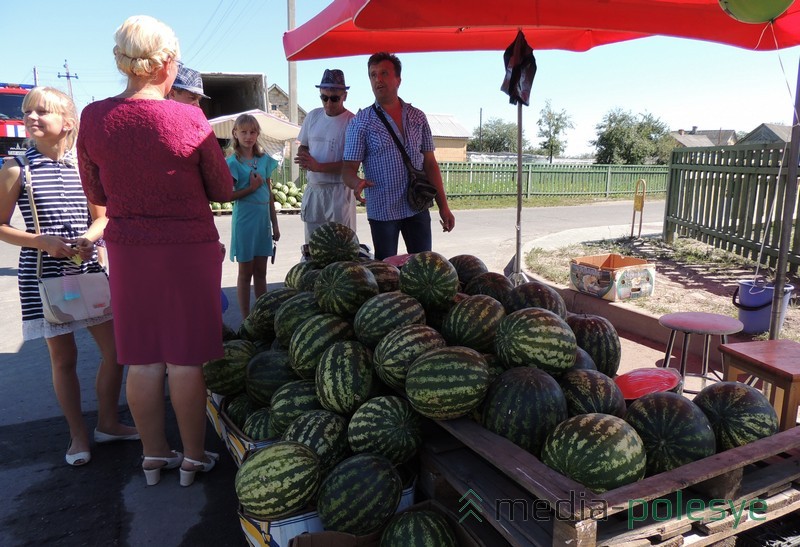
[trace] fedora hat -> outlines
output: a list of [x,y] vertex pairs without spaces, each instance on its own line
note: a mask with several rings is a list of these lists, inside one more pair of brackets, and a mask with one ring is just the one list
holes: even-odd
[[179,69],[172,87],[182,89],[201,96],[207,99],[211,98],[204,94],[203,83],[202,78],[199,72],[185,66],[181,66]]
[[326,69],[323,74],[323,76],[320,84],[315,87],[320,88],[337,89],[346,90],[350,87],[345,85],[345,79],[343,71],[338,69]]

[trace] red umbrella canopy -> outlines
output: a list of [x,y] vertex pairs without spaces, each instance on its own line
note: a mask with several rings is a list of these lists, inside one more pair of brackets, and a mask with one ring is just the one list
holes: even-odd
[[771,50],[800,45],[800,4],[794,3],[781,14],[789,0],[722,0],[733,12],[742,5],[758,5],[757,15],[773,12],[778,14],[772,22],[753,24],[738,21],[724,11],[717,0],[490,0],[438,0],[434,2],[416,2],[412,0],[334,0],[327,8],[305,24],[284,35],[284,47],[288,60],[314,59],[372,53],[378,49],[396,52],[502,50],[512,41],[518,30],[522,30],[534,49],[556,49],[584,51],[600,45],[656,35],[711,41],[756,50]]

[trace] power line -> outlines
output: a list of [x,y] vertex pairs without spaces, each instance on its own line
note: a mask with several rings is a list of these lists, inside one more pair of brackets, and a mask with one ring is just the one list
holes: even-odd
[[70,97],[73,98],[73,93],[72,88],[71,79],[78,79],[78,74],[70,74],[67,60],[65,60],[64,67],[66,71],[66,75],[62,75],[59,71],[58,75],[58,79],[63,77],[67,79],[68,88]]

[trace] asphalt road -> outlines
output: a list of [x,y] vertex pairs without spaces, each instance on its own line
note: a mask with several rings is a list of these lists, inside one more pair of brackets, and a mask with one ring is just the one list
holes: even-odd
[[[134,546],[245,545],[236,514],[236,498],[233,490],[234,462],[225,454],[214,472],[199,476],[192,488],[179,488],[177,473],[165,473],[159,486],[147,488],[140,469],[141,446],[137,441],[94,447],[91,464],[80,468],[66,466],[63,456],[70,438],[51,386],[48,355],[43,339],[22,343],[19,304],[16,279],[18,248],[0,244],[0,318],[4,319],[0,341],[0,479],[4,503],[0,504],[0,547],[28,545],[125,545]],[[554,245],[630,234],[633,206],[630,201],[571,207],[531,208],[523,210],[521,231],[524,247],[535,239]],[[515,210],[456,211],[456,229],[451,233],[434,232],[433,249],[448,257],[465,253],[479,256],[492,271],[502,272],[514,263],[517,237]],[[281,237],[275,264],[269,266],[268,279],[271,287],[281,284],[288,269],[299,260],[304,229],[298,215],[281,214],[280,219]],[[96,412],[93,380],[99,356],[87,332],[77,334],[84,414],[91,428],[95,426]],[[236,264],[226,261],[223,272],[223,288],[231,304],[224,321],[236,329],[241,321],[235,301]],[[644,206],[644,222],[657,232],[663,217],[663,202],[651,202]],[[358,235],[362,243],[370,244],[369,226],[363,213],[358,216]],[[223,242],[230,239],[230,216],[215,217]],[[224,453],[225,447],[209,427],[206,448]],[[179,440],[173,418],[169,416],[169,438],[179,448]],[[17,213],[12,221],[15,226],[24,225]],[[130,419],[123,401],[122,414]]]

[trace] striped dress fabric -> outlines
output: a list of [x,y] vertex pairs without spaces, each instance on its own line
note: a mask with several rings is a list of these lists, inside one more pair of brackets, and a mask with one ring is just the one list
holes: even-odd
[[[86,198],[83,192],[74,155],[70,151],[59,161],[54,161],[38,152],[34,147],[25,151],[29,164],[31,181],[26,179],[24,167],[19,159],[15,160],[21,167],[21,188],[17,203],[24,220],[27,233],[35,233],[33,218],[27,191],[27,184],[32,184],[41,233],[69,238],[75,238],[85,233],[90,219]],[[37,250],[33,248],[21,247],[18,270],[18,281],[22,311],[23,339],[28,340],[44,337],[49,338],[110,320],[111,315],[59,325],[51,324],[44,319],[36,276]],[[54,258],[42,252],[42,278],[104,271],[96,259],[85,261],[79,266],[70,260]]]

